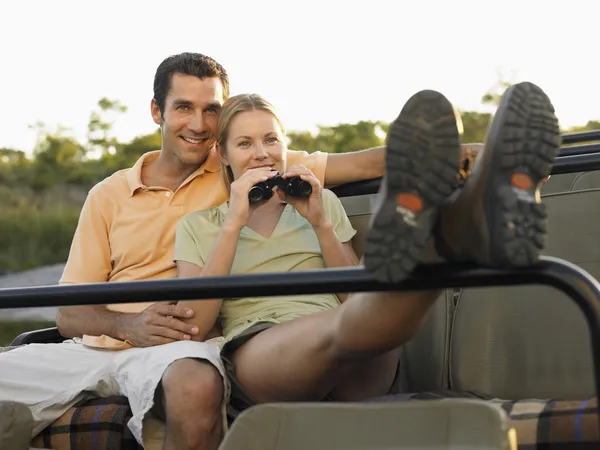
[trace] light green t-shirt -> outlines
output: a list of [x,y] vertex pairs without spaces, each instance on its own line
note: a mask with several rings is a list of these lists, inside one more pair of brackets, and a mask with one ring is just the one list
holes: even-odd
[[[265,238],[245,226],[241,231],[231,273],[235,275],[242,274],[282,272],[320,269],[326,267],[316,235],[311,225],[298,213],[294,207],[287,204],[271,237]],[[279,297],[253,297],[234,299],[224,299],[221,311],[221,319],[224,335],[227,341],[238,335],[246,329],[259,322],[269,322],[280,323],[306,315],[333,308],[339,305],[339,301],[335,294],[313,294]],[[178,224],[177,229],[174,260],[187,261],[203,268],[228,212],[228,205],[225,203],[220,206],[188,214]],[[334,228],[336,235],[341,242],[348,242],[356,234],[339,200],[332,191],[323,189],[323,200],[325,211]]]

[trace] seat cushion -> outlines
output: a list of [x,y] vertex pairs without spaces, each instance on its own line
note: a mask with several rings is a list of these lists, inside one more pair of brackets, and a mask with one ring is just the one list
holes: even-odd
[[495,404],[501,407],[509,415],[509,425],[516,430],[518,450],[590,450],[600,448],[600,434],[598,422],[598,405],[595,397],[582,400],[526,399],[515,401],[498,399],[474,392],[442,391],[431,391],[413,394],[399,394],[371,399],[370,402],[411,401],[443,401],[447,399],[464,398],[477,399]]
[[451,399],[443,402],[344,403],[338,402],[316,403],[273,403],[253,406],[240,415],[227,434],[221,446],[221,450],[389,450],[394,449],[445,450],[474,449],[481,450],[506,450],[515,449],[514,431],[509,428],[507,414],[499,407],[490,403],[463,399]]
[[[429,401],[459,398],[476,399],[493,403],[502,407],[509,417],[509,425],[517,431],[518,450],[588,450],[600,448],[600,436],[597,417],[598,411],[596,399],[572,400],[529,399],[514,401],[498,399],[474,392],[439,391],[390,395],[367,400],[370,402]],[[55,450],[137,450],[141,449],[127,428],[127,422],[132,415],[125,397],[110,397],[89,400],[70,410],[35,439],[31,445],[35,448],[51,448]],[[234,411],[227,411],[230,417],[236,415]]]

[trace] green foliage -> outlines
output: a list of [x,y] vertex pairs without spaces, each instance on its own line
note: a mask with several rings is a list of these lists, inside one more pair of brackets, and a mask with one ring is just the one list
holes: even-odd
[[76,227],[81,206],[70,205],[68,201],[52,201],[47,205],[37,205],[29,203],[25,197],[12,196],[14,207],[2,207],[3,212],[0,218],[0,269],[15,271],[32,268],[42,265],[58,263],[66,261],[72,237]]
[[290,139],[289,148],[311,152],[316,151],[321,151],[329,153],[341,153],[354,151],[381,146],[385,144],[385,135],[387,131],[388,125],[382,122],[361,121],[356,124],[341,124],[334,126],[320,126],[316,136],[311,135],[310,133],[305,131],[287,133]]
[[481,103],[484,105],[492,105],[497,106],[500,102],[501,97],[506,90],[508,88],[513,84],[501,78],[500,78],[489,91],[484,94],[481,99]]
[[37,330],[55,326],[55,323],[50,321],[36,320],[21,320],[17,321],[7,320],[0,320],[0,347],[8,347],[14,339],[16,337],[23,332]]
[[87,151],[92,153],[97,152],[103,155],[110,154],[114,154],[119,145],[118,140],[110,135],[114,122],[107,121],[107,115],[123,113],[127,112],[127,107],[123,105],[118,101],[113,101],[104,97],[98,101],[99,111],[92,111],[88,124],[88,146]]
[[84,145],[68,135],[67,130],[61,127],[54,131],[49,131],[43,123],[32,125],[38,134],[37,142],[30,158],[20,150],[0,148],[0,250],[0,271],[18,271],[44,265],[62,262],[66,260],[80,211],[88,191],[95,184],[116,171],[133,165],[140,155],[148,151],[161,149],[160,130],[148,135],[139,136],[128,143],[123,143],[111,136],[113,123],[107,120],[108,115],[123,113],[127,108],[118,102],[103,98],[98,103],[99,110],[92,112],[88,126],[88,142]]
[[463,143],[478,143],[483,142],[488,124],[491,118],[491,113],[483,113],[471,111],[460,111],[464,131],[461,139]]
[[576,126],[569,128],[564,131],[567,133],[571,133],[589,131],[596,130],[600,130],[600,121],[595,121],[591,120],[593,121],[588,121],[586,125],[580,126]]

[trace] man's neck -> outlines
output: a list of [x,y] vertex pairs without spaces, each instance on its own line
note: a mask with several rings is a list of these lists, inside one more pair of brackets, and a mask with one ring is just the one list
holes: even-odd
[[163,187],[176,191],[187,178],[201,166],[199,165],[188,165],[183,163],[177,158],[172,156],[170,157],[161,151],[160,155],[151,163],[142,169],[142,181],[146,186]]

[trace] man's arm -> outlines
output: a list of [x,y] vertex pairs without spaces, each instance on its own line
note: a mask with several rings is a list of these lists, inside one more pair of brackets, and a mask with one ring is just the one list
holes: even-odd
[[62,336],[71,338],[84,336],[84,334],[96,336],[105,335],[121,340],[129,339],[124,330],[130,329],[126,324],[132,314],[123,313],[109,310],[103,305],[88,305],[86,306],[72,306],[59,308],[56,317],[56,322],[58,329]]
[[[330,188],[341,184],[372,179],[382,177],[385,171],[385,157],[386,147],[378,147],[354,152],[340,153],[333,153],[329,154],[325,171],[325,187]],[[484,145],[480,143],[461,144],[462,160],[468,157],[474,158]]]
[[[103,282],[107,282],[111,270],[110,251],[107,221],[102,212],[102,192],[96,185],[88,195],[83,206],[71,246],[68,259],[59,284],[73,284]],[[95,305],[93,306],[82,306],[62,307],[58,309],[56,321],[59,332],[66,337],[80,337],[84,334],[97,335],[105,334],[112,337],[120,339],[119,325],[122,321],[124,314],[108,310],[104,305]]]
[[377,147],[372,149],[343,153],[329,153],[325,173],[325,187],[330,188],[339,185],[351,182],[367,180],[377,178],[383,176],[385,169],[385,155],[386,147]]

